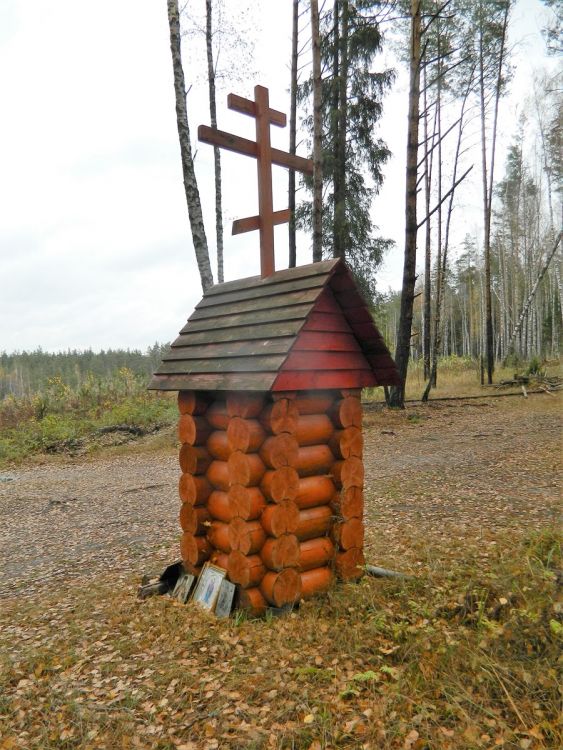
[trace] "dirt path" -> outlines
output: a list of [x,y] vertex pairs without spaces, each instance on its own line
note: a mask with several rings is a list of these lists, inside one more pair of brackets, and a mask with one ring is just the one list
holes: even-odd
[[[518,533],[552,523],[560,509],[560,395],[443,403],[412,407],[401,413],[366,408],[365,432],[367,551],[371,561],[407,567],[420,564],[420,538],[433,542],[466,534],[492,538],[498,530],[513,529]],[[159,571],[178,557],[177,495],[176,490],[178,471],[176,453],[148,452],[68,462],[55,462],[0,474],[0,597],[35,595],[42,588],[73,579],[85,580],[107,571],[129,569],[132,577]]]

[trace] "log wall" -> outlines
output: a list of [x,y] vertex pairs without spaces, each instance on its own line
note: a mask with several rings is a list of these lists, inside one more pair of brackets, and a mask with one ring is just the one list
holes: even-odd
[[258,615],[269,606],[280,607],[328,590],[335,575],[344,580],[359,579],[363,570],[363,486],[361,390],[272,393],[208,392],[180,391],[178,398],[181,478],[179,482],[182,559],[187,570],[197,575],[207,559],[227,570],[229,580],[239,585],[239,605]]

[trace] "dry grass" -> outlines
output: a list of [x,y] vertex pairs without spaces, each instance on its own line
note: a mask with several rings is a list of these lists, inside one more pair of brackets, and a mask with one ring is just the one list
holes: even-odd
[[[3,610],[0,727],[3,748],[341,748],[559,748],[557,721],[560,709],[556,668],[561,636],[560,614],[554,607],[555,577],[552,569],[559,564],[559,541],[546,531],[515,546],[511,538],[499,539],[487,570],[481,567],[478,549],[469,547],[445,568],[425,566],[425,577],[402,584],[366,578],[358,585],[338,586],[326,598],[304,604],[298,612],[281,619],[218,621],[165,597],[138,603],[128,576],[102,577],[94,587],[53,593],[40,602],[8,604]],[[442,556],[420,540],[418,553],[436,561]]]
[[[368,551],[370,560],[417,574],[406,583],[367,578],[357,585],[338,585],[326,597],[303,604],[298,612],[283,618],[217,620],[164,596],[141,603],[135,599],[139,578],[125,549],[117,558],[130,564],[94,568],[85,585],[66,575],[64,588],[34,588],[32,596],[6,596],[0,604],[0,749],[5,750],[109,750],[135,748],[166,750],[367,748],[407,750],[547,749],[561,747],[559,669],[563,626],[561,594],[561,538],[552,519],[557,511],[558,440],[557,413],[560,395],[411,407],[405,413],[378,408],[366,413]],[[153,562],[158,570],[175,557],[176,542],[164,537]],[[30,555],[40,557],[42,539],[29,539]],[[87,463],[74,467],[87,477]]]

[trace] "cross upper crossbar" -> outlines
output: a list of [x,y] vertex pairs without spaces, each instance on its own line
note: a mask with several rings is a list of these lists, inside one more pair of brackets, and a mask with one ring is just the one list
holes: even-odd
[[257,162],[259,215],[233,221],[232,233],[236,234],[259,229],[260,239],[261,276],[266,278],[275,272],[274,243],[274,226],[289,221],[290,210],[273,211],[271,164],[275,164],[308,174],[313,174],[313,161],[271,147],[270,136],[270,125],[286,127],[286,114],[270,108],[268,88],[256,86],[254,90],[254,101],[229,93],[227,102],[230,109],[255,118],[256,124],[256,142],[226,132],[203,125],[198,127],[198,139],[203,142],[255,158]]

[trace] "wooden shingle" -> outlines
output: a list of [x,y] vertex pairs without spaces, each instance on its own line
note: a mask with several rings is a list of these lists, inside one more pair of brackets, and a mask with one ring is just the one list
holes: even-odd
[[346,264],[339,258],[277,272],[266,278],[257,276],[216,285],[207,291],[154,374],[148,388],[159,390],[205,390],[278,391],[323,388],[360,388],[365,386],[398,384],[399,378],[395,365]]

